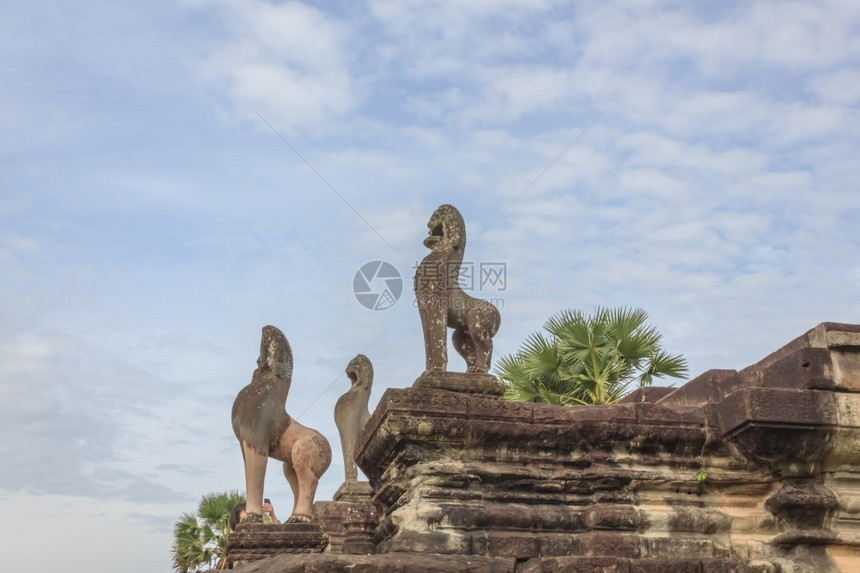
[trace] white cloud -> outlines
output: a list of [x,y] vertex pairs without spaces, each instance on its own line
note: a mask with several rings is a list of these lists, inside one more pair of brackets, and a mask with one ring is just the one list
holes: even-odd
[[[170,570],[170,562],[168,549],[172,540],[170,529],[175,518],[165,506],[156,507],[162,514],[154,519],[161,531],[153,531],[150,523],[144,523],[129,516],[129,512],[139,511],[134,505],[95,502],[90,498],[42,494],[38,495],[8,496],[0,495],[5,510],[18,516],[13,520],[5,520],[0,527],[0,535],[16,542],[7,545],[5,566],[11,570],[53,570],[108,571],[129,560],[130,551],[134,556],[134,564],[123,567],[139,567],[140,571]],[[99,551],[80,551],[81,544],[91,547],[104,544]],[[39,535],[23,536],[20,531],[39,530]],[[45,551],[45,537],[52,539],[50,549]]]
[[222,4],[224,24],[230,33],[227,45],[211,56],[206,64],[206,74],[213,83],[213,89],[228,95],[238,117],[257,120],[255,111],[289,134],[297,130],[310,133],[324,124],[336,124],[340,117],[356,105],[355,89],[348,67],[350,58],[348,50],[349,29],[335,18],[320,10],[298,2],[291,2],[277,5],[255,0],[236,0]]
[[846,68],[834,72],[826,73],[810,78],[809,85],[810,89],[819,95],[824,102],[848,106],[857,104],[860,99],[860,70],[856,69]]
[[480,91],[483,102],[471,102],[472,117],[466,119],[478,120],[483,124],[493,124],[499,122],[513,122],[530,113],[546,112],[571,103],[571,97],[578,93],[576,89],[576,79],[572,71],[555,67],[535,65],[523,65],[508,67],[499,67],[491,70],[483,80]]
[[829,138],[834,131],[838,131],[845,127],[853,128],[860,125],[860,121],[857,114],[835,106],[816,106],[805,104],[794,104],[784,111],[780,123],[780,140],[790,144],[799,140]]

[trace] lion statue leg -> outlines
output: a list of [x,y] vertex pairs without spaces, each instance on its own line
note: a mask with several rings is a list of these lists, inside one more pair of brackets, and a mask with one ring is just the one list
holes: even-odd
[[305,427],[293,420],[282,436],[278,446],[279,459],[283,461],[284,474],[294,494],[294,507],[288,523],[306,523],[313,521],[313,502],[319,479],[331,463],[331,449],[327,441],[319,432]]
[[500,317],[497,309],[489,303],[469,310],[466,317],[468,335],[471,341],[473,358],[472,363],[467,362],[469,372],[489,373],[493,349],[493,337],[498,330],[500,323]]
[[453,330],[452,339],[452,343],[455,349],[464,359],[467,365],[467,371],[473,372],[476,364],[476,350],[472,338],[464,327],[459,327]]
[[246,487],[246,521],[262,521],[262,516],[263,491],[266,469],[269,456],[261,454],[248,445],[244,441],[240,441],[244,464]]
[[419,312],[424,336],[426,363],[426,372],[444,372],[447,367],[447,321],[443,307],[444,301],[437,295],[420,293],[418,298],[419,302]]
[[299,485],[297,475],[293,465],[292,465],[291,461],[283,461],[283,473],[293,493],[294,499],[294,506],[290,518],[288,518],[287,522],[291,522],[293,517],[296,513],[296,509],[298,504],[299,492]]

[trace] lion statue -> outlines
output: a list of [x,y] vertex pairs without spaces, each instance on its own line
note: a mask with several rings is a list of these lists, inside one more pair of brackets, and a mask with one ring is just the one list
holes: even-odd
[[319,480],[331,463],[332,451],[325,437],[317,431],[301,425],[287,414],[285,404],[291,383],[293,363],[291,347],[283,333],[274,326],[264,326],[262,332],[260,353],[251,382],[238,393],[232,408],[232,426],[241,446],[245,471],[247,500],[245,521],[262,522],[263,490],[268,457],[282,461],[284,474],[294,494],[294,507],[288,523],[306,523],[313,520],[313,502]]
[[500,315],[498,309],[488,301],[472,297],[460,288],[458,278],[464,254],[466,239],[465,223],[459,211],[453,206],[446,204],[439,207],[433,214],[428,223],[429,234],[423,244],[431,250],[417,268],[414,280],[415,293],[424,335],[426,359],[426,374],[444,372],[447,368],[447,357],[446,328],[453,328],[452,343],[457,352],[465,359],[468,372],[485,374],[489,372],[493,348],[493,339],[500,325]]
[[354,458],[354,452],[357,439],[370,417],[368,405],[372,387],[373,375],[373,367],[369,359],[364,354],[359,354],[347,364],[345,372],[351,383],[350,389],[338,399],[334,412],[335,421],[340,435],[342,447],[346,482],[357,482],[357,468]]

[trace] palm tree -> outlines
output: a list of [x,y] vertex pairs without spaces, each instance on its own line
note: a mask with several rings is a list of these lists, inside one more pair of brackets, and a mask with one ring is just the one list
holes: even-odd
[[654,379],[666,376],[684,377],[689,369],[683,356],[667,354],[660,346],[661,336],[654,327],[646,325],[647,313],[641,309],[618,308],[610,309],[598,307],[590,317],[577,310],[565,310],[551,317],[544,325],[550,337],[537,332],[530,335],[515,355],[502,357],[495,371],[506,386],[505,398],[513,401],[550,403],[560,405],[595,404],[611,404],[620,399],[632,383],[637,382],[640,387],[651,385]]
[[206,494],[201,498],[196,514],[184,512],[174,524],[174,541],[171,551],[173,555],[173,568],[179,573],[193,573],[215,568],[222,569],[226,567],[226,539],[230,532],[229,518],[234,505],[245,501],[245,496],[236,490],[231,490],[226,492]]

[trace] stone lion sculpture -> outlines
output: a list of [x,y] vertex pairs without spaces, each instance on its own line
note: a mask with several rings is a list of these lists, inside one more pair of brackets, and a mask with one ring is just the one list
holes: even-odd
[[264,326],[262,332],[260,353],[251,382],[238,393],[232,408],[232,426],[241,446],[245,471],[247,500],[245,521],[261,522],[263,491],[267,462],[269,457],[282,461],[284,474],[294,494],[294,507],[287,523],[305,523],[313,520],[313,502],[319,480],[330,464],[332,455],[329,443],[322,434],[295,421],[286,413],[285,404],[291,383],[293,363],[291,347],[283,333],[274,326]]
[[334,413],[335,420],[341,439],[346,482],[356,482],[358,478],[357,473],[357,467],[353,457],[357,438],[366,424],[370,416],[368,406],[373,378],[373,368],[369,359],[364,354],[359,354],[347,364],[345,372],[352,383],[350,389],[337,400]]
[[465,359],[468,372],[488,374],[493,350],[493,339],[500,325],[500,315],[498,309],[488,301],[472,297],[461,289],[458,278],[466,244],[466,233],[464,220],[456,207],[446,204],[435,210],[427,225],[430,232],[423,244],[432,251],[422,260],[416,271],[414,282],[416,297],[424,336],[426,360],[426,374],[444,372],[447,367],[447,328],[453,328],[452,340],[454,348]]

